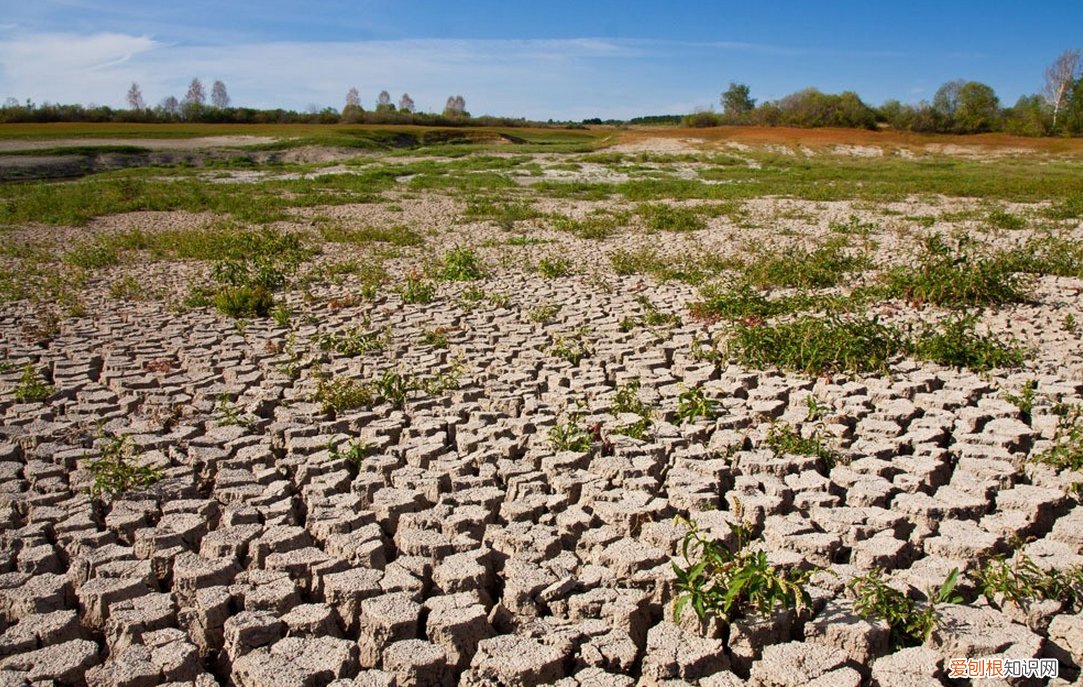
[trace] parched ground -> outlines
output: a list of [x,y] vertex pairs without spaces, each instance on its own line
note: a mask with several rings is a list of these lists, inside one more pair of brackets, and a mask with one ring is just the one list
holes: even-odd
[[[1013,679],[1012,684],[1076,684],[1083,655],[1083,472],[1038,461],[1056,447],[1083,453],[1083,434],[1070,436],[1071,409],[1083,403],[1083,274],[1067,268],[1015,275],[1021,302],[966,307],[980,334],[1022,351],[1022,365],[977,371],[894,353],[883,370],[828,369],[813,375],[742,362],[730,343],[739,327],[765,328],[803,314],[729,317],[691,307],[766,259],[830,245],[865,262],[826,286],[756,282],[765,297],[852,297],[898,266],[916,266],[929,235],[968,239],[974,255],[1033,253],[1057,236],[1059,251],[1079,250],[1083,226],[1070,194],[1042,196],[1041,175],[1080,173],[1073,151],[1029,149],[975,158],[957,151],[853,141],[791,145],[786,140],[728,142],[681,131],[659,141],[637,131],[598,153],[500,152],[463,157],[365,155],[345,163],[144,170],[90,187],[130,209],[81,221],[48,220],[75,186],[53,185],[35,220],[19,214],[38,190],[5,188],[0,323],[0,684],[123,685],[653,685],[944,685],[953,658],[1054,659],[1060,679]],[[776,572],[806,570],[806,607],[762,614],[739,602],[728,621],[674,615],[681,571],[693,566],[681,551],[690,520],[707,537],[735,547],[732,526],[742,525]],[[252,255],[286,272],[271,316],[233,318],[213,307],[224,270],[212,260],[175,259],[180,235],[262,232],[295,237],[307,250],[299,263]],[[850,582],[874,570],[920,609],[956,570],[958,597],[935,605],[938,621],[927,637],[908,640],[858,604]],[[822,317],[876,319],[903,330],[952,319],[950,309],[884,293]],[[885,157],[907,174],[947,168],[961,176],[1000,163],[963,193],[937,175],[923,193],[871,191],[875,166]],[[202,184],[203,200],[173,210],[139,200],[158,184]],[[1005,190],[996,181],[1019,166],[1034,185]],[[250,191],[255,205],[214,206],[219,194]],[[991,562],[1001,559],[1021,578],[991,583]],[[798,446],[775,441],[788,429],[808,441]],[[790,181],[761,194],[740,189]],[[286,203],[280,216],[262,216],[273,203]]]

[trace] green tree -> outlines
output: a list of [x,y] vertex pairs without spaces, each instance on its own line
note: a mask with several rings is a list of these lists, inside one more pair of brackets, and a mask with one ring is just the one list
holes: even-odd
[[1042,96],[1036,95],[1021,96],[1014,106],[1005,110],[1003,127],[1006,132],[1016,135],[1029,136],[1041,136],[1047,134],[1050,129],[1050,124],[1047,105]]
[[1000,106],[999,99],[991,87],[979,82],[971,81],[964,84],[959,90],[955,118],[954,130],[961,133],[975,133],[992,131],[999,128],[1000,121]]
[[959,92],[966,83],[963,79],[957,79],[943,84],[935,93],[931,105],[932,113],[936,121],[936,128],[940,131],[951,131],[954,126],[955,116],[958,105]]
[[736,118],[741,118],[753,111],[756,100],[750,97],[750,90],[749,85],[730,82],[729,87],[726,91],[721,94],[721,104],[723,108],[723,112],[727,117]]
[[1076,80],[1071,90],[1071,95],[1064,113],[1063,123],[1065,131],[1072,134],[1079,134],[1083,133],[1083,77]]

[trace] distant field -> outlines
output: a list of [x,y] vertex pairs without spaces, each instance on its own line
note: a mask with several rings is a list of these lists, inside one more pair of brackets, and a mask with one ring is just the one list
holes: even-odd
[[[545,145],[593,146],[613,132],[538,128],[434,127],[399,125],[226,124],[142,124],[120,123],[55,123],[51,124],[0,124],[0,142],[36,142],[104,140],[185,140],[226,137],[254,137],[279,140],[279,145],[294,147],[316,145],[361,148],[404,147],[452,142],[489,143],[512,142]],[[226,142],[229,147],[246,146],[246,141]]]
[[[952,135],[850,129],[731,126],[699,129],[654,126],[629,128],[595,127],[588,130],[552,129],[548,128],[432,127],[404,125],[238,124],[51,123],[47,124],[0,124],[0,151],[6,142],[42,142],[95,139],[113,140],[118,139],[176,141],[216,137],[254,137],[279,139],[273,146],[294,147],[317,145],[368,148],[423,145],[445,142],[485,144],[515,142],[548,146],[579,146],[591,148],[617,144],[654,146],[652,141],[668,140],[713,146],[730,143],[758,146],[773,145],[819,149],[841,146],[868,146],[889,149],[908,148],[950,153],[973,151],[1083,155],[1083,139],[1018,137],[1004,134]],[[229,146],[250,146],[241,140]]]

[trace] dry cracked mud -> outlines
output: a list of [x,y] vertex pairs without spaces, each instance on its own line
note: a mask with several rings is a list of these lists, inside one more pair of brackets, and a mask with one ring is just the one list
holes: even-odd
[[[206,263],[138,260],[97,269],[81,289],[85,312],[41,332],[39,302],[8,301],[0,312],[0,378],[0,684],[257,686],[558,685],[564,687],[721,685],[946,685],[949,659],[967,657],[1055,658],[1064,685],[1076,679],[1083,656],[1083,615],[1055,599],[1017,604],[983,598],[965,574],[958,583],[968,602],[939,604],[940,624],[918,647],[892,646],[886,623],[859,615],[846,581],[875,568],[915,600],[954,570],[975,571],[984,560],[1019,549],[1044,570],[1069,571],[1083,563],[1083,514],[1077,485],[1083,476],[1032,462],[1055,439],[1057,406],[1083,400],[1083,348],[1064,316],[1083,322],[1083,280],[1046,276],[1033,282],[1033,301],[983,310],[982,327],[1024,341],[1031,351],[1024,368],[977,373],[896,356],[885,374],[841,372],[815,376],[743,367],[724,355],[705,360],[701,346],[727,331],[727,324],[690,317],[693,286],[614,272],[609,259],[616,251],[652,247],[664,254],[735,252],[748,241],[821,241],[830,222],[856,216],[875,223],[873,263],[884,266],[918,244],[902,218],[978,205],[962,199],[924,198],[895,203],[882,215],[855,201],[817,202],[764,198],[746,202],[742,222],[722,214],[692,233],[647,232],[632,218],[606,241],[579,239],[540,218],[517,222],[513,233],[486,221],[462,221],[462,198],[406,188],[385,193],[386,202],[300,210],[282,231],[308,231],[317,215],[352,226],[407,225],[424,235],[424,246],[399,248],[384,260],[391,282],[364,298],[365,272],[284,289],[289,322],[260,317],[240,323],[208,307],[176,308],[192,283],[209,278]],[[775,565],[822,569],[807,584],[811,607],[702,623],[691,613],[675,621],[676,573],[684,527],[677,515],[722,539],[743,519]],[[207,217],[176,212],[105,216],[82,228],[14,227],[4,242],[44,239],[58,246],[137,225],[147,231],[200,226]],[[379,380],[389,370],[405,379],[453,381],[347,410],[331,411],[312,399],[324,374],[335,380]],[[474,246],[488,273],[477,282],[438,281],[432,303],[406,303],[394,285],[457,246]],[[776,453],[765,441],[778,422],[811,432],[810,397],[840,458]],[[120,455],[157,472],[154,484],[95,497],[93,464]],[[635,380],[650,423],[640,439],[618,433],[642,416],[614,413],[617,393]],[[329,244],[305,266],[319,271],[346,259],[368,260],[374,245]],[[379,335],[381,344],[351,357],[319,343],[358,328]],[[715,416],[679,423],[681,394],[696,387],[718,403]],[[13,396],[27,363],[55,388],[44,401],[20,402]],[[539,210],[582,217],[612,201],[538,199]],[[557,450],[550,433],[570,420],[587,432],[590,450]],[[893,301],[876,307],[886,320],[906,323],[936,314]],[[109,286],[126,275],[159,294],[146,300],[120,300]],[[547,277],[530,268],[543,258],[567,260],[571,273]],[[1031,413],[1005,398],[1036,382]],[[1025,229],[984,239],[1020,244],[1030,233]],[[582,358],[553,354],[562,345],[581,347]],[[1041,205],[1010,206],[1021,214]]]

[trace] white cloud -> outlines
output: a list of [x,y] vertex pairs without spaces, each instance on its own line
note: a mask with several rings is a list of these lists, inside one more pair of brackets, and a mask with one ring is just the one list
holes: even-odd
[[441,109],[448,95],[462,93],[471,112],[544,117],[571,110],[574,102],[593,116],[596,106],[615,101],[635,109],[617,75],[607,76],[600,66],[610,59],[634,59],[642,53],[634,44],[597,39],[539,40],[458,40],[424,39],[358,42],[278,42],[196,46],[170,45],[145,37],[110,34],[85,35],[41,34],[0,41],[0,95],[44,101],[122,105],[129,82],[139,81],[148,102],[157,102],[168,95],[182,96],[191,77],[224,80],[238,106],[304,108],[313,103],[338,107],[349,86],[361,88],[364,104],[370,108],[378,91],[387,88],[395,97],[408,91],[423,109]]
[[714,85],[700,75],[735,69],[734,60],[743,53],[745,74],[756,69],[756,61],[807,56],[809,52],[784,47],[737,42],[714,43],[595,38],[496,40],[417,39],[341,42],[241,42],[195,45],[169,44],[151,37],[121,34],[0,34],[0,98],[8,96],[40,102],[93,103],[123,106],[129,83],[139,82],[148,103],[157,103],[170,94],[182,98],[192,77],[224,80],[236,105],[264,108],[281,107],[302,110],[312,104],[339,108],[349,87],[359,87],[365,107],[372,107],[377,93],[386,88],[395,99],[407,91],[423,111],[441,110],[448,95],[463,94],[472,113],[547,118],[624,117],[680,111],[685,104],[703,98],[713,100]]
[[124,90],[128,85],[117,81],[129,64],[155,50],[161,45],[149,37],[109,33],[80,36],[70,34],[51,33],[47,34],[26,35],[0,40],[0,93],[38,101],[69,102],[114,102],[114,90]]

